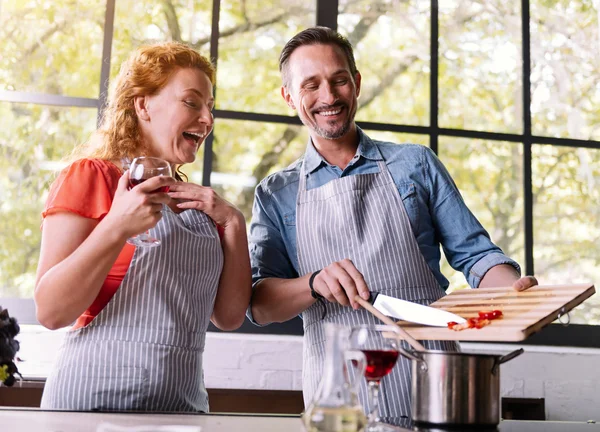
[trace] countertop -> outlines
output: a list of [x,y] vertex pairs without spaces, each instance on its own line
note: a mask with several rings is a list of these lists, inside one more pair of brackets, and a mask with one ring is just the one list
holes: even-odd
[[[189,414],[147,414],[44,411],[39,409],[26,409],[0,408],[2,431],[14,432],[161,432],[305,432],[299,416],[253,415]],[[600,432],[600,424],[579,422],[527,421],[508,420],[500,422],[498,432]],[[442,431],[442,429],[418,429],[425,431]],[[175,428],[165,428],[165,426],[188,426]]]
[[[159,432],[280,432],[299,432],[303,431],[300,419],[296,416],[261,416],[257,415],[179,414],[153,414],[109,413],[45,411],[37,409],[0,409],[1,431],[20,432]],[[177,428],[173,426],[188,426]]]

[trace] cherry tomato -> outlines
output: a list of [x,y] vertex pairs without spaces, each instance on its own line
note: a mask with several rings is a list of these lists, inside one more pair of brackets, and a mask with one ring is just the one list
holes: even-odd
[[502,311],[498,310],[494,310],[490,311],[482,311],[478,312],[479,318],[491,320],[501,318],[503,315]]
[[473,328],[480,329],[489,324],[489,320],[482,318],[470,318],[466,321],[468,321],[468,328]]
[[493,310],[491,311],[483,311],[479,312],[477,317],[468,318],[466,324],[459,324],[456,322],[448,322],[447,325],[448,329],[455,330],[474,329],[480,329],[490,324],[490,321],[494,319],[501,318],[503,315],[502,311],[498,310]]

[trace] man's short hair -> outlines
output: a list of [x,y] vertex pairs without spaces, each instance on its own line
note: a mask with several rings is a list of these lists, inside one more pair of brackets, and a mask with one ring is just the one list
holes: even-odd
[[300,32],[287,42],[280,55],[279,62],[279,69],[281,73],[284,86],[289,86],[289,77],[288,64],[291,54],[298,48],[302,46],[319,44],[328,45],[333,45],[338,47],[343,51],[349,66],[353,78],[358,71],[357,70],[351,43],[343,36],[336,31],[327,27],[319,26],[315,26],[304,30]]

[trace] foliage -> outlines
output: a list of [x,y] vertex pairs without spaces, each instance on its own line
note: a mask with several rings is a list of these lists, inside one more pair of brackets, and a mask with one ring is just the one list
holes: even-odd
[[15,375],[21,376],[14,362],[16,354],[20,347],[19,342],[15,338],[20,331],[20,328],[15,318],[9,316],[8,310],[4,309],[0,305],[0,384],[11,386],[15,383],[16,379]]

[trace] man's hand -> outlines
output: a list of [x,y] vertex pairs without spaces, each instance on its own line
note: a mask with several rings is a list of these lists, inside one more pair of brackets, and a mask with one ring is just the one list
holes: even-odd
[[512,286],[515,290],[519,291],[523,291],[533,286],[539,285],[537,279],[533,276],[523,276],[514,282]]
[[511,286],[518,291],[522,291],[538,284],[538,282],[536,278],[532,276],[528,276],[520,277],[519,273],[512,265],[504,264],[500,264],[489,269],[480,282],[478,288],[499,287],[504,287]]
[[344,306],[351,305],[355,310],[360,308],[360,305],[353,300],[357,294],[364,299],[368,300],[370,296],[369,290],[361,273],[357,269],[349,258],[341,261],[335,262],[324,268],[321,271],[315,278],[313,282],[313,289],[330,302],[334,303],[338,303]]

